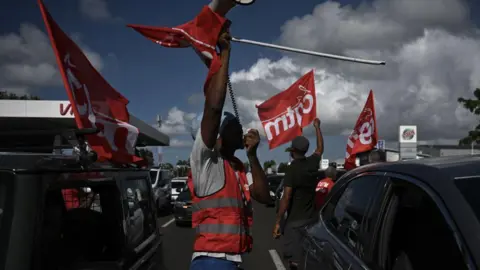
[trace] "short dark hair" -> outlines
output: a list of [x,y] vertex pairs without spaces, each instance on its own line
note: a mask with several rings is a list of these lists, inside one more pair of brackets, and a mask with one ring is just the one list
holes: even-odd
[[376,150],[372,150],[369,154],[369,163],[381,162],[385,162],[386,160],[386,155],[385,151],[384,151],[380,149],[374,149]]

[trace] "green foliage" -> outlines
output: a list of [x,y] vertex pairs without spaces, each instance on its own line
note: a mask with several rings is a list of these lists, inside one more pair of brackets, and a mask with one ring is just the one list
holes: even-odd
[[[460,97],[458,100],[459,104],[460,102],[464,108],[468,110],[472,113],[476,115],[480,115],[480,88],[478,88],[472,93],[474,94],[474,98],[467,99]],[[477,144],[480,144],[480,120],[478,120],[478,125],[472,130],[468,132],[468,137],[467,135],[464,139],[463,137],[459,142],[460,145],[469,145],[474,142]]]
[[274,160],[268,160],[270,161],[265,161],[264,163],[264,167],[263,165],[265,172],[268,168],[272,168],[272,170],[275,169],[276,163]]
[[20,96],[14,93],[12,93],[5,91],[0,91],[0,100],[39,100],[41,99],[37,96],[31,95],[22,95]]
[[160,168],[169,170],[173,170],[174,168],[172,164],[170,163],[162,163],[161,165],[160,163]]
[[181,166],[184,165],[182,166],[188,165],[189,167],[190,163],[189,160],[178,160],[176,164],[177,166]]
[[151,166],[153,166],[154,162],[153,152],[146,148],[142,148],[138,150],[138,156],[148,161],[148,165]]

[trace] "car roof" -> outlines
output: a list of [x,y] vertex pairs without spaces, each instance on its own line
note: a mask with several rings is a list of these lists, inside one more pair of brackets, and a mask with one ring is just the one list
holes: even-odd
[[[398,174],[415,178],[430,187],[433,191],[441,200],[454,220],[454,222],[459,228],[477,264],[480,264],[480,253],[474,251],[480,250],[480,240],[475,237],[468,237],[471,235],[476,235],[480,228],[480,221],[471,208],[472,207],[465,199],[456,185],[456,181],[461,181],[466,178],[472,178],[480,180],[480,155],[470,155],[468,156],[452,156],[405,161],[380,163],[365,165],[348,172],[339,180],[343,183],[361,173],[376,172],[381,172]],[[340,184],[337,189],[341,188],[342,184]]]
[[87,171],[91,170],[102,171],[112,170],[117,171],[121,171],[144,170],[130,167],[122,168],[115,167],[108,163],[94,163],[89,166],[87,170],[84,170],[81,165],[77,160],[75,156],[53,154],[41,153],[13,152],[0,152],[0,170],[13,171],[17,173],[42,172],[55,171],[78,171],[80,170]]
[[171,180],[173,182],[183,182],[187,181],[187,177],[176,177]]
[[[362,166],[355,170],[358,173],[364,171],[382,171],[402,174],[414,176],[419,179],[433,186],[440,185],[445,181],[452,180],[455,178],[476,175],[480,175],[480,155],[469,155],[467,156],[452,156],[432,158],[427,158],[415,160],[392,162],[376,163]],[[440,174],[443,176],[448,176],[450,177],[433,178],[431,174]],[[439,180],[443,178],[443,182]]]

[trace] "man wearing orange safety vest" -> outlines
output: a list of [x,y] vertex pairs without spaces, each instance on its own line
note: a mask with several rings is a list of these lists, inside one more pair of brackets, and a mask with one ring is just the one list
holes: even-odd
[[316,207],[319,211],[320,210],[324,203],[326,198],[333,187],[334,184],[336,180],[336,176],[337,172],[335,167],[331,166],[329,166],[325,171],[325,178],[324,178],[317,184],[316,191],[316,197],[315,199],[316,203]]
[[[241,255],[250,252],[253,244],[251,230],[253,217],[252,213],[251,198],[265,204],[270,203],[269,190],[265,174],[257,157],[256,151],[260,140],[258,130],[249,130],[247,135],[243,136],[243,130],[237,118],[229,112],[222,113],[227,89],[229,60],[230,54],[230,36],[227,29],[221,35],[218,43],[222,65],[219,71],[213,75],[205,90],[205,103],[203,115],[197,118],[197,125],[192,124],[192,129],[199,128],[198,132],[192,131],[195,140],[190,158],[191,168],[187,183],[192,194],[192,225],[196,231],[190,270],[212,269],[219,270],[232,270],[237,269],[242,261]],[[246,148],[247,156],[251,167],[252,179],[251,184],[247,179],[243,163],[234,156],[235,150]]]

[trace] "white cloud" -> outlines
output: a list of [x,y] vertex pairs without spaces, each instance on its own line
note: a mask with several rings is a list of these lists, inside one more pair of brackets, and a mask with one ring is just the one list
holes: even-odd
[[172,139],[170,142],[170,147],[185,148],[192,147],[193,145],[193,140],[186,140]]
[[190,134],[191,120],[197,115],[193,113],[187,113],[178,109],[177,107],[173,107],[168,113],[167,119],[163,119],[159,130],[164,133],[168,135],[181,135]]
[[122,21],[122,19],[118,17],[114,17],[110,11],[107,4],[106,0],[80,0],[79,3],[80,12],[86,17],[92,20],[97,21]]
[[[18,33],[11,33],[0,36],[0,90],[5,90],[21,94],[29,92],[32,88],[58,86],[62,85],[62,83],[50,42],[45,32],[31,24],[25,23],[21,25]],[[84,52],[93,65],[99,70],[103,69],[103,62],[101,56],[97,53],[91,50],[82,43],[80,35],[74,34],[72,38],[84,51]]]
[[317,5],[311,14],[289,20],[283,25],[279,42],[284,45],[323,52],[387,61],[387,66],[371,66],[289,54],[277,60],[261,58],[248,69],[234,72],[231,77],[237,96],[240,113],[244,123],[259,127],[257,112],[254,106],[285,89],[310,69],[315,68],[317,97],[317,112],[322,121],[323,132],[329,135],[346,134],[353,127],[370,89],[374,90],[378,123],[380,136],[386,139],[397,140],[398,124],[417,124],[420,140],[459,139],[479,120],[459,106],[456,100],[460,96],[471,96],[475,87],[480,87],[480,38],[479,31],[470,20],[468,7],[463,0],[377,0],[370,4],[362,4],[357,9],[331,1]]

